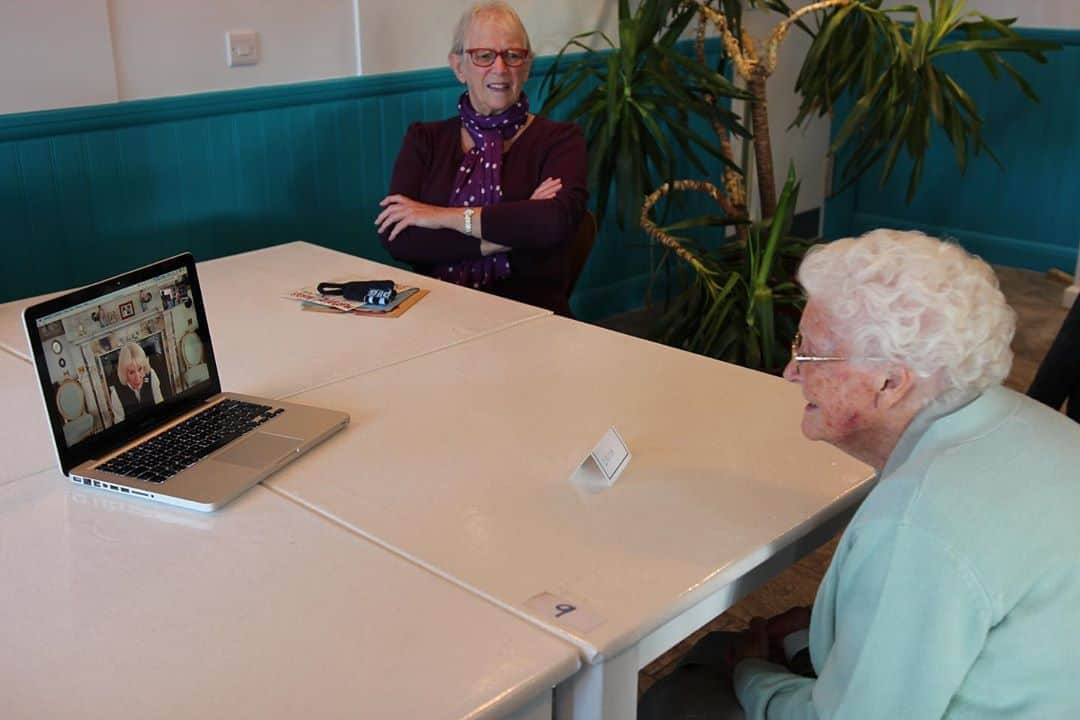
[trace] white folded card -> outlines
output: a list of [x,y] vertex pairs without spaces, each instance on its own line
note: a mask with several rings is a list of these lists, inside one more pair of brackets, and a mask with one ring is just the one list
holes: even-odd
[[600,440],[575,472],[573,477],[578,479],[587,486],[611,487],[630,462],[631,454],[628,447],[615,428],[611,427],[605,433]]

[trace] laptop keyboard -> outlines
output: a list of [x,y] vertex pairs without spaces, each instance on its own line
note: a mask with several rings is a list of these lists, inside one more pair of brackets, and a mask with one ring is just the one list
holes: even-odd
[[285,409],[231,399],[226,399],[99,466],[102,470],[155,483],[163,482],[199,460],[282,413]]

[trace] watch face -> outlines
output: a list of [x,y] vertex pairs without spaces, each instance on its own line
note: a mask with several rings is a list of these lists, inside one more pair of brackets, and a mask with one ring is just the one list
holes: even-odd
[[62,343],[58,340],[53,340],[51,347],[55,354],[60,354],[62,350]]

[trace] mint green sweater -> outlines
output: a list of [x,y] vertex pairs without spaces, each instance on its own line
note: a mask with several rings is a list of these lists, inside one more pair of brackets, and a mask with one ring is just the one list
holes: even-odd
[[845,532],[815,600],[810,631],[810,651],[818,680],[803,678],[762,660],[745,660],[736,667],[735,689],[749,719],[832,718],[836,720],[912,720],[924,718],[1080,718],[1080,425],[1013,391],[996,386],[949,415],[915,419],[894,451],[878,481]]

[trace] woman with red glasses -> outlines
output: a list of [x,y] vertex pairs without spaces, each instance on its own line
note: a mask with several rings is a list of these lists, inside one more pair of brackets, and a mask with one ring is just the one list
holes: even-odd
[[456,29],[448,63],[466,88],[458,103],[458,116],[443,121],[414,123],[408,130],[396,162],[390,186],[375,223],[390,254],[425,274],[569,315],[568,245],[582,219],[588,195],[586,188],[586,149],[583,133],[576,124],[555,122],[532,114],[523,87],[529,75],[532,54],[528,35],[514,9],[500,0],[477,3],[463,14]]

